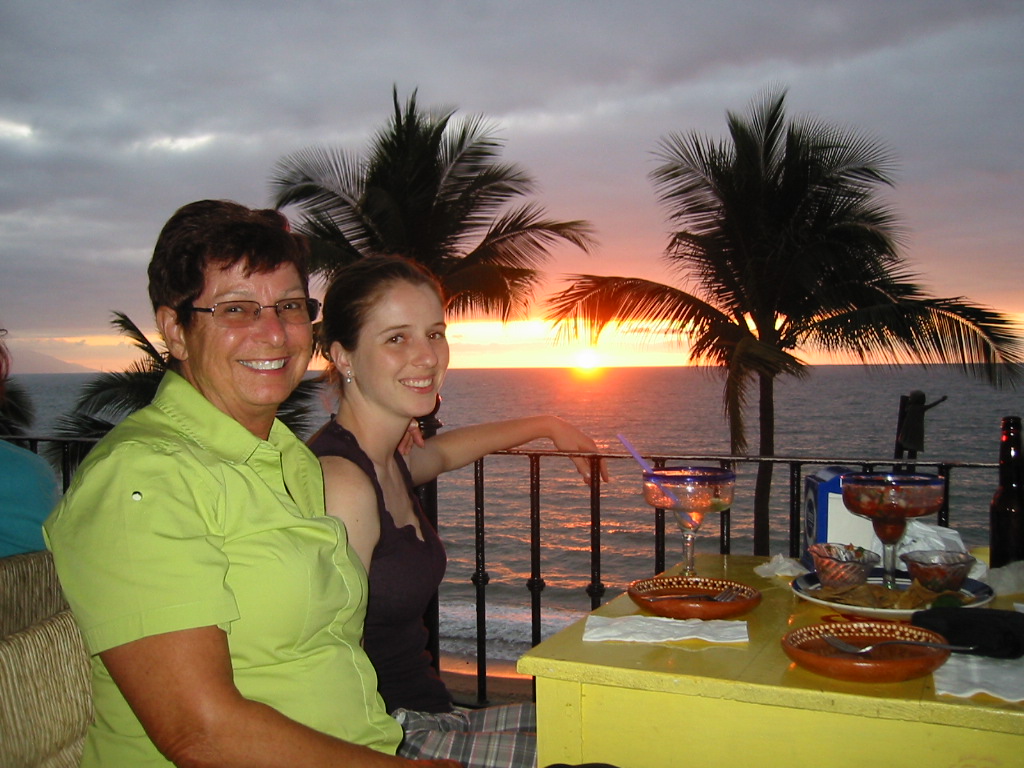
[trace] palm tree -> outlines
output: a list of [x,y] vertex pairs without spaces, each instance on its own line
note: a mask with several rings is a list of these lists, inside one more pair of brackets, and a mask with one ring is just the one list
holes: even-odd
[[319,145],[301,150],[277,162],[271,183],[276,207],[298,204],[304,215],[297,228],[313,240],[313,272],[329,279],[340,267],[367,255],[380,252],[401,254],[422,264],[439,277],[449,298],[448,310],[458,315],[479,312],[498,316],[503,320],[523,316],[542,274],[537,270],[549,257],[549,246],[565,241],[588,252],[593,243],[591,229],[584,221],[559,221],[547,218],[544,209],[532,201],[509,207],[516,200],[535,191],[533,179],[518,166],[498,161],[502,143],[482,117],[455,119],[452,109],[419,111],[415,90],[403,110],[399,103],[397,90],[393,90],[394,116],[374,137],[365,157]]
[[[743,410],[756,379],[758,392],[759,455],[774,456],[774,382],[779,375],[805,376],[808,367],[796,354],[801,349],[853,354],[863,362],[953,363],[997,385],[1020,380],[1023,345],[1007,317],[957,298],[931,298],[917,285],[899,253],[899,236],[895,215],[876,197],[879,185],[891,185],[889,155],[877,143],[814,119],[799,121],[785,119],[785,92],[766,91],[744,117],[728,112],[729,141],[715,142],[696,133],[669,135],[656,152],[661,163],[650,175],[676,229],[663,256],[674,272],[686,278],[691,290],[641,279],[587,275],[574,275],[570,286],[549,300],[549,318],[570,334],[587,327],[595,338],[610,323],[688,339],[690,362],[720,366],[724,374],[724,404],[734,456],[747,450]],[[769,506],[772,464],[761,462],[758,469],[754,503],[754,552],[769,554]]]
[[[144,354],[125,371],[99,374],[84,386],[70,413],[61,416],[56,423],[55,434],[58,438],[72,440],[69,450],[72,466],[77,466],[98,439],[104,436],[118,421],[149,404],[155,395],[160,382],[167,370],[168,353],[154,345],[127,315],[115,311],[111,325],[128,338]],[[313,428],[311,403],[318,386],[315,380],[305,379],[281,407],[277,416],[294,431],[308,433]],[[43,451],[55,465],[61,460],[61,443],[52,443]]]

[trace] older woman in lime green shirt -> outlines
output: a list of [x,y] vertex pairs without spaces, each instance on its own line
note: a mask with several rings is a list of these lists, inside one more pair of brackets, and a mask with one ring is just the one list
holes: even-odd
[[[148,272],[157,324],[170,352],[170,367],[152,404],[120,423],[90,454],[45,526],[63,588],[92,654],[95,719],[86,741],[83,766],[358,766],[400,766],[411,762],[394,756],[402,730],[383,710],[373,670],[360,645],[366,594],[365,572],[351,554],[343,526],[323,514],[322,478],[317,460],[276,417],[277,408],[301,380],[311,355],[311,327],[318,305],[308,298],[302,241],[291,234],[282,215],[221,201],[203,201],[181,208],[163,228]],[[422,761],[420,765],[455,766],[451,761]]]

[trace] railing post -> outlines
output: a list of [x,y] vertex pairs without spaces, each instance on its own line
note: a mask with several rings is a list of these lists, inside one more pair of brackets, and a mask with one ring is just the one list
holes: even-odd
[[944,527],[949,527],[949,506],[950,484],[950,475],[952,468],[947,464],[939,464],[937,467],[937,473],[943,480],[943,494],[942,505],[938,511],[937,520],[938,525]]
[[67,492],[71,482],[72,471],[71,446],[70,442],[63,442],[61,446],[61,462],[62,490],[65,494]]
[[589,460],[591,477],[590,496],[590,533],[591,555],[591,580],[586,590],[591,599],[591,608],[595,609],[601,605],[601,598],[605,595],[606,588],[601,579],[601,516],[600,493],[601,489],[600,460],[598,456],[591,456]]
[[532,645],[538,645],[541,640],[541,593],[546,586],[541,574],[541,563],[540,540],[541,536],[540,501],[540,457],[535,454],[529,454],[530,476],[530,547],[531,575],[526,585],[531,594],[531,625]]
[[[731,553],[731,504],[730,507],[719,512],[720,540],[719,552],[724,555]],[[719,465],[724,469],[735,471],[736,467],[734,462],[728,462],[722,461]]]
[[476,609],[477,671],[477,703],[482,706],[487,704],[486,602],[486,587],[489,582],[489,575],[486,569],[485,528],[484,459],[480,458],[474,464],[474,506],[475,568],[471,579],[475,587]]
[[795,558],[800,557],[801,545],[802,504],[801,495],[801,464],[797,462],[789,462],[789,556]]

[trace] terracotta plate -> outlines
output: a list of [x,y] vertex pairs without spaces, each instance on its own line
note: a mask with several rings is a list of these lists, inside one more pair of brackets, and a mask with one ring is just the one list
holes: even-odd
[[868,655],[856,655],[842,652],[822,640],[823,635],[832,635],[862,647],[874,642],[897,639],[914,640],[943,643],[947,642],[941,635],[912,625],[884,622],[838,622],[812,625],[791,631],[782,638],[783,651],[797,664],[815,673],[838,679],[860,682],[898,682],[930,674],[947,660],[950,654],[948,650],[908,645],[889,645],[874,650]]
[[[758,590],[738,582],[725,579],[677,576],[659,576],[632,582],[628,588],[628,594],[638,606],[659,616],[684,619],[721,619],[740,615],[756,607],[761,600],[761,594]],[[715,595],[730,587],[739,591],[739,596],[729,601],[719,602],[700,598],[687,599],[687,596]],[[657,596],[673,596],[672,600],[651,600]]]

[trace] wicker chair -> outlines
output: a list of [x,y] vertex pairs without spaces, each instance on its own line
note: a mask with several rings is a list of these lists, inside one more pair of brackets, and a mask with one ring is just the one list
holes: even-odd
[[63,597],[50,551],[41,551],[0,558],[0,638],[21,630],[69,607]]
[[89,657],[70,610],[64,610],[0,640],[0,766],[7,768],[73,768],[79,765],[86,732],[93,718]]

